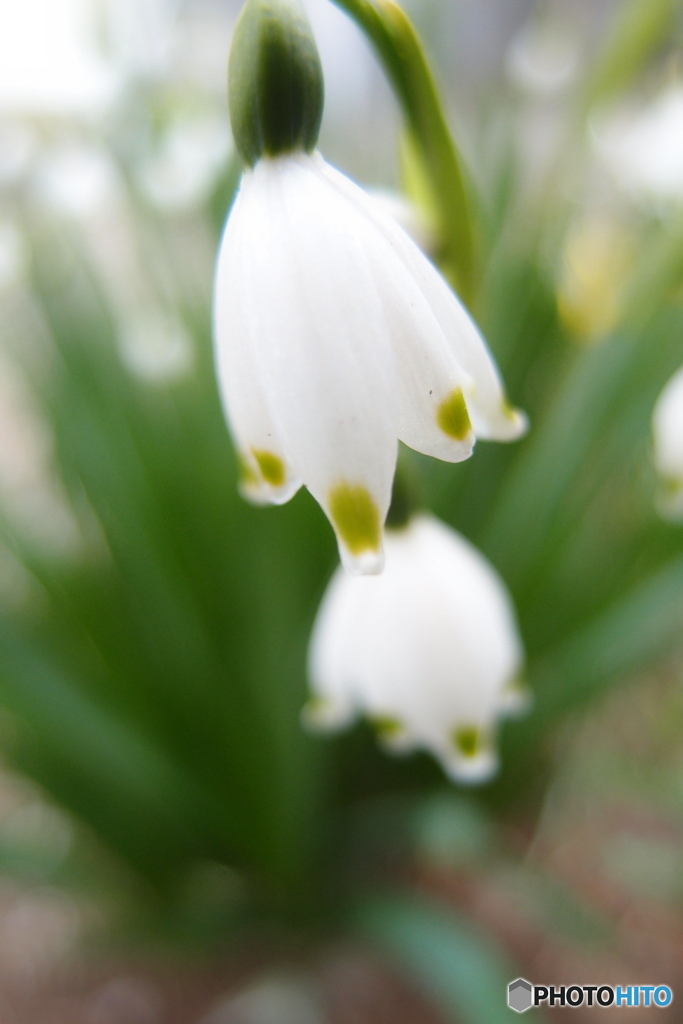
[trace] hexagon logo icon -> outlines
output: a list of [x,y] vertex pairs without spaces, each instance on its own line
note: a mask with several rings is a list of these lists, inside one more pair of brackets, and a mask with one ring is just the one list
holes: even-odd
[[508,984],[508,1006],[517,1012],[521,1013],[527,1010],[531,1007],[533,1002],[532,993],[532,985],[524,979],[520,978]]

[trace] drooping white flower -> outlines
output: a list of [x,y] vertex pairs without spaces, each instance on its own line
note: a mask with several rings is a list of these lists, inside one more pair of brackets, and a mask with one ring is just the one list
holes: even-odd
[[342,560],[353,572],[378,572],[382,566],[382,528],[390,500],[399,439],[418,451],[455,463],[470,456],[476,437],[510,441],[525,430],[525,418],[507,404],[495,364],[472,320],[438,272],[397,224],[367,195],[314,151],[322,110],[322,81],[314,42],[296,0],[248,0],[235,33],[230,63],[231,115],[236,144],[247,166],[223,236],[217,268],[214,313],[217,369],[224,408],[240,455],[245,493],[257,501],[283,503],[304,483],[325,510],[337,534]]
[[482,782],[496,771],[495,729],[499,716],[519,710],[527,700],[519,683],[523,652],[510,597],[497,572],[467,540],[433,517],[422,513],[400,529],[387,529],[385,570],[378,577],[354,577],[336,570],[317,615],[309,651],[309,673],[313,696],[305,712],[306,721],[315,727],[333,729],[343,727],[359,714],[367,716],[376,726],[381,740],[390,750],[401,752],[423,747],[437,757],[450,777],[463,782]]
[[681,367],[668,382],[657,400],[653,413],[652,424],[655,466],[661,478],[662,484],[658,502],[661,513],[668,517],[676,519],[683,518],[683,367]]

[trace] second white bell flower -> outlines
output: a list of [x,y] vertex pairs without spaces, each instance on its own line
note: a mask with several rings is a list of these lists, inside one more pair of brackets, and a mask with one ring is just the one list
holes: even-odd
[[338,570],[333,577],[318,613],[309,650],[309,673],[313,697],[304,715],[309,725],[323,729],[337,729],[349,724],[357,715],[364,715],[374,724],[383,743],[396,753],[421,748],[436,756],[449,776],[460,782],[483,782],[495,772],[498,762],[495,743],[496,724],[500,716],[523,709],[527,698],[519,682],[524,656],[511,599],[500,577],[486,560],[467,540],[430,515],[420,514],[401,529],[387,529],[385,569],[381,576],[354,578]]

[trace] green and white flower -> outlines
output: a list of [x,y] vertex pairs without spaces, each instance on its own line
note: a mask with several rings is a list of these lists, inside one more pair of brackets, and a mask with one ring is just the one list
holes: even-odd
[[241,458],[244,492],[256,501],[285,503],[303,483],[321,504],[336,531],[342,560],[355,573],[381,570],[383,524],[390,501],[399,439],[418,451],[455,463],[470,456],[476,437],[511,441],[525,430],[525,417],[507,404],[495,363],[471,318],[438,272],[399,226],[368,195],[324,161],[315,148],[322,111],[323,85],[315,44],[300,8],[293,0],[248,0],[237,26],[230,61],[231,117],[236,144],[247,167],[221,242],[215,285],[215,334],[217,370],[225,411]]
[[662,483],[658,499],[659,508],[663,516],[676,519],[683,519],[683,366],[669,380],[655,404],[652,420],[655,465]]
[[353,577],[337,569],[319,609],[309,649],[309,673],[313,696],[304,713],[308,725],[331,730],[348,725],[357,715],[365,715],[376,727],[381,740],[388,749],[399,753],[422,747],[437,757],[450,777],[461,782],[483,782],[497,770],[495,731],[499,717],[522,709],[528,698],[519,683],[524,656],[510,596],[496,571],[468,541],[431,515],[421,514],[400,529],[386,529],[386,567],[380,577]]

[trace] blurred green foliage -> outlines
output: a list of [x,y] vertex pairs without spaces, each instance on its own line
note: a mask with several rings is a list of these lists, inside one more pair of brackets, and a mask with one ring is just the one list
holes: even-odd
[[[254,510],[237,497],[235,461],[220,408],[213,371],[207,296],[190,301],[180,284],[186,267],[174,266],[182,323],[193,339],[193,369],[175,380],[145,381],[126,368],[117,348],[117,313],[74,230],[33,210],[26,200],[24,228],[31,245],[30,287],[50,340],[40,362],[28,345],[22,360],[54,439],[54,466],[81,529],[77,553],[50,552],[8,515],[2,519],[2,542],[30,573],[34,598],[2,609],[0,617],[0,702],[15,722],[6,757],[85,823],[171,905],[197,864],[231,865],[245,882],[250,913],[320,916],[347,898],[358,834],[367,857],[373,848],[372,819],[403,848],[431,805],[420,801],[441,788],[440,771],[423,756],[397,762],[380,755],[366,726],[332,742],[313,739],[301,728],[307,639],[319,598],[337,558],[333,537],[319,509],[304,491],[285,508]],[[408,118],[412,140],[430,176],[434,199],[441,209],[442,255],[461,281],[474,285],[474,216],[482,231],[482,276],[474,307],[515,403],[529,412],[530,436],[515,446],[480,444],[473,459],[456,467],[412,456],[429,507],[473,540],[498,568],[513,593],[528,656],[528,675],[536,699],[531,715],[504,728],[502,776],[482,793],[461,798],[464,818],[449,805],[429,820],[430,842],[457,859],[461,835],[487,849],[494,820],[537,808],[552,770],[552,740],[559,722],[682,644],[683,632],[683,531],[656,518],[648,423],[656,396],[682,359],[683,223],[644,225],[637,267],[625,285],[619,318],[605,338],[577,341],[559,313],[547,241],[572,212],[517,197],[515,171],[506,163],[503,204],[489,217],[493,197],[469,193],[420,44],[397,7],[342,1],[377,45]],[[499,1020],[497,988],[507,979],[497,953],[458,921],[392,899],[357,903],[345,923],[408,959],[453,1012],[472,1022]],[[653,2],[644,25],[634,30],[632,8],[592,72],[591,97],[601,99],[626,86],[661,44],[671,5]],[[201,217],[213,245],[237,178],[233,168]],[[159,218],[129,187],[127,196],[140,237],[162,239]]]
[[195,370],[177,383],[149,384],[136,380],[121,362],[115,347],[115,317],[79,250],[57,228],[41,224],[32,231],[34,284],[55,349],[51,371],[42,381],[39,401],[54,431],[56,465],[86,532],[93,515],[101,532],[93,552],[76,559],[50,558],[12,531],[9,542],[40,585],[44,599],[2,621],[2,701],[28,728],[19,731],[12,758],[97,830],[111,846],[158,885],[169,884],[179,867],[197,858],[229,860],[260,876],[262,884],[286,888],[306,868],[316,839],[310,823],[319,792],[318,749],[301,730],[298,719],[305,691],[304,658],[309,620],[332,557],[332,545],[306,496],[294,511],[253,513],[235,493],[235,463],[216,396],[207,319],[195,323]]

